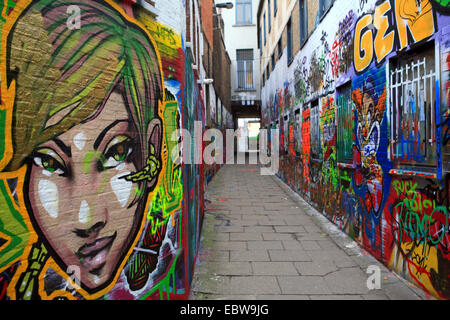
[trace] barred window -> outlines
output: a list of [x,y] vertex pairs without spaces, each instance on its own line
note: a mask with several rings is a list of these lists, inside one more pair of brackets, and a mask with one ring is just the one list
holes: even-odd
[[353,121],[353,105],[351,91],[351,83],[349,83],[337,89],[337,104],[336,102],[337,110],[337,158],[338,162],[352,163],[353,131],[354,126]]
[[418,167],[422,170],[431,171],[436,168],[437,152],[436,121],[436,86],[435,53],[434,45],[427,48],[421,48],[416,51],[390,61],[389,69],[389,97],[391,110],[392,154],[396,168],[409,167]]

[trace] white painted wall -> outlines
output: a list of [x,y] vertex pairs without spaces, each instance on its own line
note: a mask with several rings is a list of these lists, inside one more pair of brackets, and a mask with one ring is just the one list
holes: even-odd
[[[236,20],[236,10],[235,6],[231,9],[222,9],[218,8],[217,11],[221,14],[224,21],[225,46],[231,60],[231,78],[232,100],[241,100],[241,97],[256,100],[260,100],[260,72],[259,68],[260,62],[260,55],[258,47],[257,22],[257,17],[256,17],[259,0],[253,0],[252,5],[252,24],[245,26],[238,26],[235,24]],[[252,92],[240,92],[236,91],[237,85],[237,74],[236,51],[238,49],[254,49],[254,63],[253,67],[254,75],[254,82],[255,90]],[[227,2],[226,0],[215,0],[215,4],[220,3]],[[235,5],[235,1],[230,1],[234,3]]]

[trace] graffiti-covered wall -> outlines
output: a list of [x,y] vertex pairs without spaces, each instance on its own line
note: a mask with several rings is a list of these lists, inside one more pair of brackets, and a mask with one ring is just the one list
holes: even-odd
[[141,6],[130,1],[92,0],[20,0],[1,2],[0,111],[0,299],[187,299],[197,251],[203,208],[204,171],[202,165],[180,165],[181,150],[173,134],[177,129],[185,128],[193,133],[195,120],[205,124],[205,108],[197,85],[198,71],[194,70],[185,45],[186,14],[185,2],[177,0],[154,1]]
[[322,21],[318,17],[316,27],[293,60],[288,62],[286,48],[262,90],[264,127],[279,127],[281,155],[279,176],[296,191],[379,260],[433,296],[444,299],[450,299],[450,266],[449,193],[450,171],[448,135],[449,128],[450,10],[448,1],[426,0],[386,0],[382,1],[352,0],[336,0]]

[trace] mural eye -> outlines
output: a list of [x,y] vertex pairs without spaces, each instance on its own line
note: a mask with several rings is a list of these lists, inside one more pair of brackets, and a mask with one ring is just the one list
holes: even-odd
[[105,161],[103,165],[104,168],[112,168],[117,166],[126,160],[131,154],[133,150],[132,146],[132,142],[130,138],[126,136],[120,136],[113,138],[107,146],[105,150],[104,157]]
[[39,167],[43,168],[46,172],[51,174],[55,173],[62,176],[66,174],[67,171],[63,160],[58,156],[56,152],[49,148],[41,148],[43,149],[38,149],[35,153],[33,157],[34,164]]

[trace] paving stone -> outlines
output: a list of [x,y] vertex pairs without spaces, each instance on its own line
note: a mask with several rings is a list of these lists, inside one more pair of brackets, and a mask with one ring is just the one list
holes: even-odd
[[236,226],[216,226],[215,229],[216,232],[221,233],[225,233],[240,232],[244,232],[244,227]]
[[247,227],[244,227],[244,232],[257,232],[262,233],[275,232],[274,227],[268,226],[251,226]]
[[194,281],[191,289],[194,294],[201,292],[207,294],[224,294],[230,284],[230,277],[226,276],[221,276],[210,274],[203,274],[199,273],[201,274],[196,274],[195,281]]
[[312,261],[310,256],[305,251],[295,250],[269,250],[269,253],[271,261],[294,261],[292,262],[301,261]]
[[263,239],[266,240],[294,240],[294,235],[289,233],[262,233]]
[[330,294],[332,293],[326,284],[322,277],[314,276],[277,276],[280,287],[283,294],[305,294],[309,295],[314,294]]
[[256,275],[299,275],[293,263],[291,262],[252,262],[251,264],[253,269],[253,273]]
[[370,290],[368,289],[367,285],[367,281],[368,277],[358,268],[344,268],[326,275],[324,279],[331,291],[336,294],[368,294]]
[[199,259],[201,263],[206,263],[204,262],[210,261],[214,262],[215,261],[226,262],[230,261],[230,253],[229,251],[217,250],[202,250],[199,255]]
[[309,251],[322,250],[322,249],[318,244],[316,241],[312,240],[300,240],[301,246],[302,246],[304,250]]
[[231,277],[229,286],[231,295],[232,294],[280,294],[281,292],[279,285],[275,276],[245,276],[241,277]]
[[303,251],[303,248],[300,242],[296,240],[284,240],[286,241],[282,241],[284,249],[289,250],[298,250]]
[[248,241],[252,240],[254,241],[261,240],[262,242],[263,238],[261,233],[253,232],[249,232],[247,233],[231,233],[230,236],[230,241]]
[[215,243],[213,245],[214,248],[218,250],[246,250],[247,248],[247,243],[244,241],[215,241]]
[[311,295],[309,296],[310,300],[364,300],[362,296],[358,295]]
[[334,272],[338,270],[338,269],[334,264],[332,261],[324,261],[320,262],[295,262],[295,266],[301,275],[306,276],[324,276],[332,272]]
[[208,265],[209,272],[215,275],[228,276],[253,275],[252,266],[249,262],[230,262],[226,263],[220,262],[213,262]]
[[405,284],[400,282],[397,283],[389,284],[382,286],[383,292],[392,300],[420,300],[420,297],[414,294],[412,290]]
[[258,221],[258,224],[262,226],[285,226],[286,224],[284,220],[280,219],[276,220],[264,220]]
[[270,258],[267,250],[254,250],[250,251],[244,250],[246,251],[240,250],[242,251],[231,251],[230,254],[230,261],[270,261]]
[[274,226],[276,232],[285,233],[297,233],[306,232],[305,229],[301,226]]
[[310,300],[309,296],[307,295],[294,295],[284,294],[282,295],[259,295],[257,296],[257,300],[266,300],[270,301],[281,300]]
[[248,240],[247,245],[249,251],[256,250],[260,250],[279,249],[283,249],[283,246],[281,241],[249,241]]
[[[379,290],[372,290],[371,293],[363,295],[362,296],[363,299],[366,300],[390,300],[388,296],[381,291]],[[381,292],[378,292],[379,291]]]

